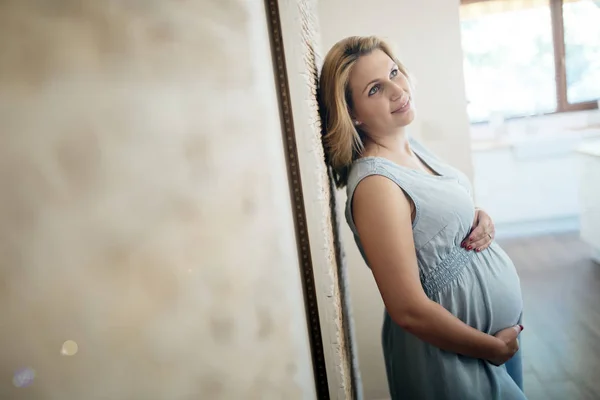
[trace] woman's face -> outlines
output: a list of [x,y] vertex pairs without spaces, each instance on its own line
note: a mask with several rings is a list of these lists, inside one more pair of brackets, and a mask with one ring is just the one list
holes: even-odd
[[353,121],[358,121],[358,126],[364,131],[372,135],[382,136],[394,132],[400,127],[410,124],[415,116],[409,83],[407,77],[402,74],[393,60],[382,50],[377,49],[367,55],[361,56],[352,69],[349,79],[349,85],[352,93],[353,107],[352,117]]

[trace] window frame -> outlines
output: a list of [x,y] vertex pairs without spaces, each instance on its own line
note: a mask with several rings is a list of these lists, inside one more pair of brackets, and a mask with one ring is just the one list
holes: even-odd
[[[569,103],[567,93],[566,64],[565,58],[566,58],[564,35],[563,4],[563,0],[548,0],[551,14],[551,24],[554,55],[555,74],[557,107],[555,111],[547,113],[534,115],[531,117],[577,111],[598,109],[598,101],[590,101],[575,103]],[[461,0],[460,5],[486,2],[492,0]],[[517,119],[525,117],[518,116],[510,119]],[[486,123],[490,121],[482,121],[481,123]],[[478,122],[472,123],[470,124],[478,124]]]

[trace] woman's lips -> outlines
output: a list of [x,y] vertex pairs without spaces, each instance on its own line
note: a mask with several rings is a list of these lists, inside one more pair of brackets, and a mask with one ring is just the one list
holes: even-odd
[[393,111],[391,112],[394,113],[400,113],[405,111],[409,109],[411,100],[409,97],[402,105]]

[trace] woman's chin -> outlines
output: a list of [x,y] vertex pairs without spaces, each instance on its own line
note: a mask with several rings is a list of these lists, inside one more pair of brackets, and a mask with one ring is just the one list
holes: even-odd
[[413,122],[415,118],[416,114],[413,108],[412,108],[401,114],[395,115],[397,114],[394,114],[395,124],[398,126],[406,126]]

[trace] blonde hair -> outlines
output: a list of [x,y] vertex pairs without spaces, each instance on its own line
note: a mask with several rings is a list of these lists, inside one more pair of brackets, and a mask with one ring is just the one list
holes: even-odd
[[408,73],[405,68],[393,54],[389,45],[380,38],[373,36],[366,37],[352,36],[339,41],[330,49],[325,58],[319,81],[318,95],[323,131],[322,139],[327,163],[332,169],[336,187],[341,188],[346,186],[351,165],[360,155],[364,149],[363,138],[367,134],[354,125],[350,114],[353,107],[351,91],[349,87],[349,78],[351,70],[360,57],[368,54],[377,49],[382,50],[396,63],[400,71],[409,79]]

